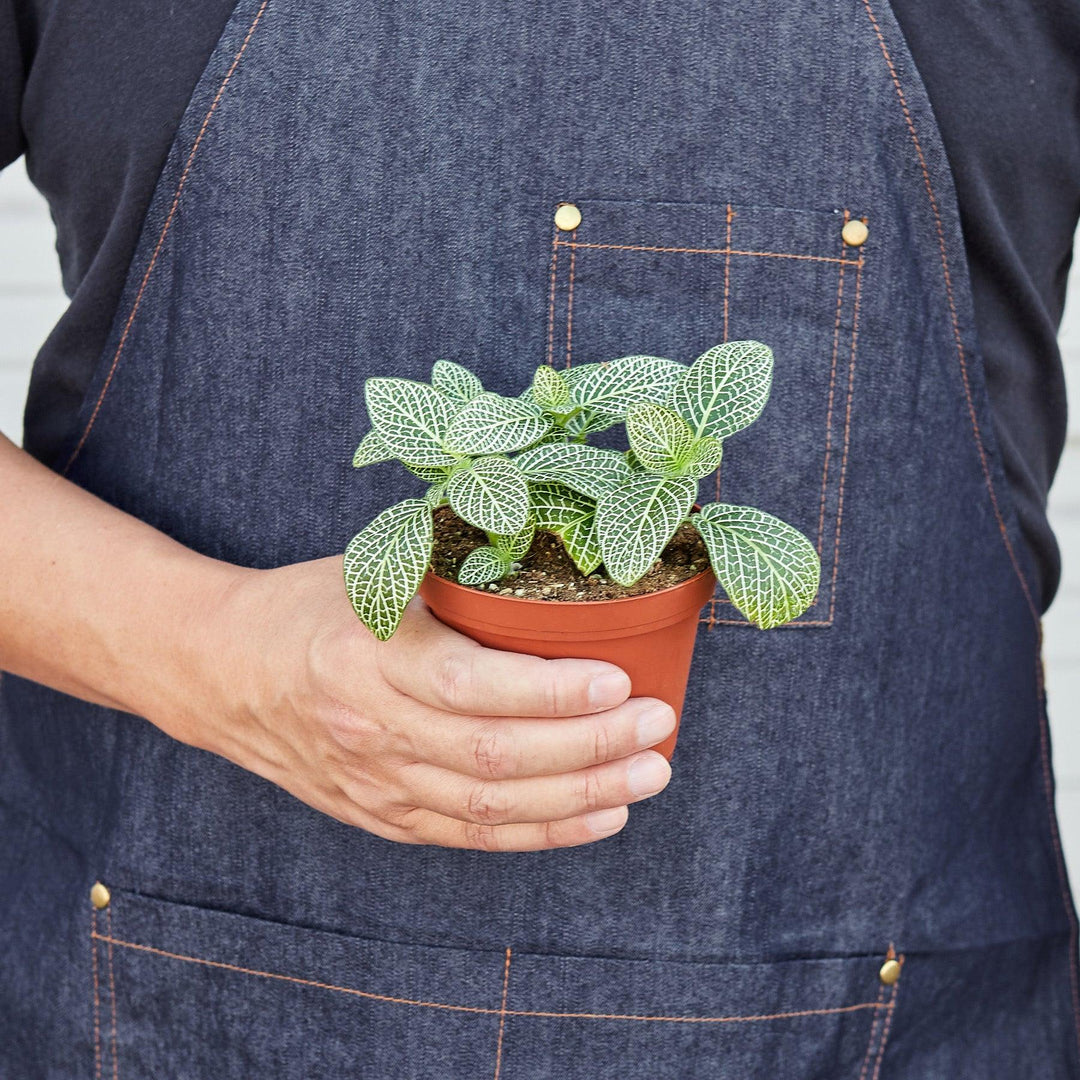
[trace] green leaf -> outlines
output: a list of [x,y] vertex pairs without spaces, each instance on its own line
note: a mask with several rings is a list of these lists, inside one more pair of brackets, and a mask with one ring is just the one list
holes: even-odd
[[812,543],[800,532],[779,519],[754,508],[712,503],[690,517],[707,546],[713,571],[734,606],[754,624],[765,629],[786,623],[801,614],[814,602],[820,579],[820,560]]
[[521,559],[530,550],[535,532],[535,522],[530,518],[525,527],[517,533],[512,535],[501,535],[495,534],[489,537],[494,548],[506,556],[508,560],[513,561]]
[[497,394],[485,392],[472,400],[453,418],[445,435],[444,444],[446,448],[458,453],[472,455],[505,453],[524,448],[534,443],[547,433],[552,425],[536,405],[518,398],[506,398]]
[[451,400],[439,391],[425,384],[402,378],[373,377],[366,380],[365,395],[368,411],[375,429],[391,453],[401,460],[417,466],[451,466],[457,459],[443,448],[442,443],[454,409]]
[[404,466],[414,475],[430,484],[438,483],[447,479],[450,474],[450,467],[416,465],[403,462]]
[[584,365],[587,370],[571,379],[571,400],[574,404],[585,406],[598,413],[621,418],[630,406],[641,401],[664,403],[687,368],[678,362],[658,357],[633,355],[598,364]]
[[570,391],[568,383],[562,375],[549,365],[542,365],[537,368],[530,390],[532,400],[542,408],[551,411],[558,411],[570,402]]
[[529,493],[527,479],[511,461],[500,457],[479,458],[470,467],[461,469],[452,476],[447,486],[446,495],[454,512],[465,521],[489,533],[516,534],[526,527],[529,515]]
[[601,563],[602,558],[596,530],[595,513],[596,505],[593,500],[557,483],[539,483],[529,487],[536,527],[558,535],[576,566],[585,575],[593,573]]
[[360,467],[388,460],[392,460],[394,456],[374,428],[366,434],[355,451],[352,461],[353,467]]
[[475,585],[493,582],[506,575],[511,570],[511,560],[494,547],[486,545],[475,549],[466,557],[458,571],[457,581],[463,585]]
[[571,436],[576,436],[605,431],[621,422],[623,417],[619,415],[608,414],[583,407],[580,412],[574,414],[565,422],[565,429]]
[[410,499],[384,510],[364,529],[351,540],[344,554],[343,568],[347,594],[357,615],[379,640],[387,640],[398,627],[406,606],[417,591],[429,564],[433,542],[433,522],[431,510],[423,500]]
[[667,478],[649,474],[636,474],[599,500],[596,513],[598,533],[605,567],[612,578],[623,585],[631,585],[643,576],[658,559],[693,504],[698,483],[690,477]]
[[721,439],[751,424],[762,412],[770,393],[774,355],[767,346],[755,340],[730,342],[713,347],[699,357],[685,373],[674,388],[668,403],[690,424],[697,436],[709,435]]
[[481,382],[477,376],[462,366],[451,361],[437,360],[432,368],[431,384],[456,402],[467,403],[485,391]]
[[560,483],[596,500],[629,477],[630,471],[622,454],[614,451],[578,443],[552,443],[530,448],[513,459],[515,464],[530,480]]
[[422,500],[430,507],[434,509],[443,503],[446,497],[446,493],[447,481],[440,481],[430,486],[425,493]]
[[626,417],[626,429],[630,447],[641,467],[647,471],[668,476],[680,475],[693,450],[695,437],[686,421],[673,410],[652,403],[640,402],[630,407]]
[[709,475],[719,468],[722,458],[722,444],[720,440],[710,436],[703,436],[694,443],[689,457],[685,463],[682,472],[686,475],[699,479]]

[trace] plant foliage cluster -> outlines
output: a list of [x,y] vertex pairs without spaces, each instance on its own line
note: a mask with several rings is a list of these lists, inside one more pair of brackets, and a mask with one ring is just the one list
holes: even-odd
[[[712,502],[691,515],[700,481],[720,467],[724,439],[751,424],[761,414],[770,393],[774,357],[768,347],[756,341],[735,341],[712,347],[689,366],[669,359],[637,355],[560,370],[541,365],[520,397],[507,397],[485,390],[477,376],[455,362],[437,360],[429,384],[402,378],[372,377],[365,382],[365,398],[372,427],[354,454],[354,467],[396,459],[429,486],[423,497],[407,499],[382,512],[348,544],[344,560],[346,587],[357,615],[381,641],[391,636],[428,568],[433,549],[433,510],[446,503],[461,519],[487,532],[489,543],[471,552],[459,570],[459,583],[476,586],[506,577],[528,550],[537,528],[558,535],[583,575],[603,566],[614,581],[630,586],[651,568],[682,523],[690,521],[701,535],[717,578],[733,604],[754,624],[765,629],[794,619],[814,601],[821,567],[814,546],[796,529],[757,509]],[[587,437],[623,423],[629,448],[621,452],[588,444]]]

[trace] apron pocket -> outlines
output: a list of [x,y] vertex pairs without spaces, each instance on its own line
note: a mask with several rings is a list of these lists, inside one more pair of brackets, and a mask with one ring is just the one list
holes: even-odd
[[876,978],[882,957],[867,956],[746,964],[618,959],[418,945],[340,934],[158,899],[113,887],[109,905],[94,914],[93,1034],[98,1065],[103,1074],[124,1077],[304,1078],[345,1075],[391,1078],[538,1080],[680,1078],[692,1075],[768,1076],[777,1080],[861,1080],[884,1053],[899,983],[887,988]]
[[[850,212],[747,205],[619,199],[575,199],[582,220],[572,232],[553,229],[547,307],[547,362],[559,368],[640,352],[687,362],[722,340],[757,339],[771,346],[775,356],[773,389],[764,413],[753,425],[726,440],[723,465],[716,479],[702,485],[702,499],[755,505],[790,522],[814,541],[822,560],[822,581],[817,600],[792,626],[821,627],[833,623],[849,441],[865,248],[846,245],[841,234]],[[750,625],[720,594],[703,613],[708,624]]]

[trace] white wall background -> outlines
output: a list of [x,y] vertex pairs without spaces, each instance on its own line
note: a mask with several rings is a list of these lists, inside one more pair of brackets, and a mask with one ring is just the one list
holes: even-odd
[[[32,358],[66,304],[60,285],[52,224],[44,201],[29,184],[21,162],[0,173],[0,431],[21,443],[22,413]],[[1062,545],[1064,568],[1063,585],[1045,620],[1045,660],[1058,785],[1058,807],[1067,859],[1075,879],[1080,883],[1080,635],[1076,632],[1080,625],[1080,407],[1071,425],[1067,448],[1050,500],[1050,516]],[[1073,275],[1061,337],[1071,402],[1080,402],[1080,274]]]

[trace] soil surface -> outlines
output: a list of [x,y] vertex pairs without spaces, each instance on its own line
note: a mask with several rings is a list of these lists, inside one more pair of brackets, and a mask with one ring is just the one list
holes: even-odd
[[[494,583],[472,586],[478,590],[530,599],[561,601],[611,600],[646,594],[676,585],[698,574],[708,566],[707,551],[699,535],[690,525],[683,524],[664,550],[659,561],[634,585],[627,587],[614,582],[606,575],[603,565],[591,576],[582,575],[569,557],[560,539],[552,533],[538,530],[528,553],[519,561],[521,569]],[[436,575],[456,582],[458,568],[471,551],[488,543],[486,533],[459,519],[447,505],[434,512],[435,536],[432,569]]]

